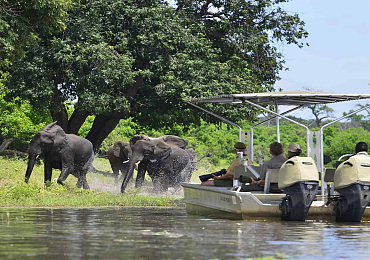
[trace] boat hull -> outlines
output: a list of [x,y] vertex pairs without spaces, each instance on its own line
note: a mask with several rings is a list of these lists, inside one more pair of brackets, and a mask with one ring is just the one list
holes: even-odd
[[[279,205],[282,199],[287,194],[265,194],[261,192],[239,192],[230,190],[226,188],[218,187],[203,186],[199,184],[187,183],[181,183],[184,190],[184,202],[186,206],[186,210],[188,214],[219,218],[238,219],[245,219],[265,221],[274,220],[281,220],[281,211]],[[306,220],[316,220],[335,221],[336,214],[332,205],[326,206],[326,201],[314,200],[310,208]],[[370,207],[366,207],[362,221],[370,221]]]

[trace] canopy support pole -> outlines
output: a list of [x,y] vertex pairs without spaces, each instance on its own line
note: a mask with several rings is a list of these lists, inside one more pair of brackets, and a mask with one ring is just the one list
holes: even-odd
[[196,105],[188,101],[185,101],[189,104],[204,112],[205,112],[223,121],[238,128],[239,130],[239,141],[241,142],[245,142],[245,133],[243,132],[241,127],[237,124],[231,121],[216,114],[210,111]]
[[[280,142],[280,117],[278,116],[276,116],[276,126],[277,138],[277,142],[281,143]],[[275,100],[275,110],[278,115],[279,113],[277,100]]]

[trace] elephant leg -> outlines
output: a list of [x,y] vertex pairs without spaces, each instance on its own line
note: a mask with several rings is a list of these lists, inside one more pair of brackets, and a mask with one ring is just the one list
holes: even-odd
[[77,184],[77,188],[79,188],[83,187],[83,189],[90,189],[86,179],[86,175],[83,175],[79,177],[78,180]]
[[142,166],[144,165],[139,164],[138,169],[137,175],[136,179],[135,188],[141,188],[142,185],[144,181],[145,177],[146,167]]
[[111,165],[113,173],[115,180],[115,184],[119,184],[118,183],[119,169],[120,168],[115,165]]
[[51,182],[52,172],[52,168],[51,161],[47,159],[45,159],[44,164],[44,183]]
[[169,184],[168,175],[167,177],[164,173],[160,174],[155,176],[154,175],[152,179],[155,192],[158,192],[162,193],[167,191],[168,189]]
[[81,178],[82,177],[78,178],[77,185],[76,183],[77,188],[81,188],[83,184],[83,182]]
[[72,171],[69,167],[65,167],[63,164],[62,167],[61,173],[57,181],[58,184],[64,185],[64,183],[63,183],[66,179],[68,176]]

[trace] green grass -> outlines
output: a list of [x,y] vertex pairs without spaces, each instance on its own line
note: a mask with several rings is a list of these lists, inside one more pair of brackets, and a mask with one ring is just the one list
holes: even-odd
[[[76,186],[77,178],[71,175],[67,179],[64,186],[57,184],[55,180],[60,174],[60,170],[53,170],[52,183],[46,187],[44,184],[43,163],[35,165],[28,184],[23,181],[27,166],[27,159],[21,158],[15,158],[0,156],[0,206],[7,207],[15,206],[34,207],[46,207],[51,206],[70,207],[115,206],[137,206],[160,207],[176,207],[181,205],[182,189],[176,194],[153,194],[139,190],[129,189],[122,195],[119,190],[119,185],[114,185],[114,178],[95,173],[87,173],[87,180],[91,189],[89,190],[78,189]],[[101,171],[112,172],[108,160],[100,158],[96,158],[94,162],[94,167]],[[193,174],[192,181],[199,182],[198,176],[202,172],[198,171]],[[152,184],[149,177],[146,177],[145,186],[150,188]]]

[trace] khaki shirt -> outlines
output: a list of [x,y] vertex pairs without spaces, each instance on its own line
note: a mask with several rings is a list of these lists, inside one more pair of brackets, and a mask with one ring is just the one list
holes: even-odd
[[[227,168],[227,173],[234,175],[234,167],[239,166],[243,166],[243,165],[239,163],[239,157],[236,157],[232,162],[228,169]],[[252,162],[248,160],[248,165],[252,165],[253,164]]]

